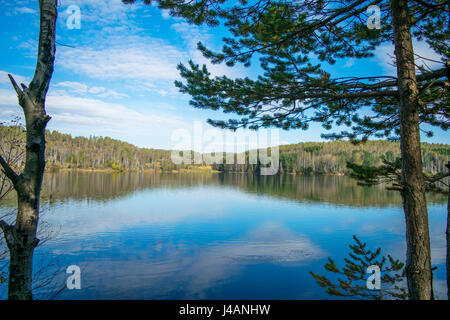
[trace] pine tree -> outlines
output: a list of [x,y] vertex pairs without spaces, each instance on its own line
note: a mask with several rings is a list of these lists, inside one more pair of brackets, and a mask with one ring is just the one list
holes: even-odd
[[[367,244],[362,242],[355,236],[353,236],[355,244],[348,246],[351,250],[348,258],[344,258],[345,265],[342,269],[338,268],[332,259],[328,257],[328,263],[323,267],[328,271],[338,276],[345,278],[338,278],[336,283],[322,275],[310,272],[319,286],[326,288],[326,293],[339,297],[356,298],[354,297],[378,300],[387,299],[406,299],[408,296],[405,284],[405,273],[404,264],[388,255],[386,256],[381,256],[381,247],[373,251],[366,248]],[[375,266],[379,267],[380,277],[380,289],[370,289],[367,285],[369,275],[367,272],[369,266]]]
[[[344,125],[350,129],[324,136],[330,138],[347,138],[364,141],[373,136],[400,140],[402,165],[401,170],[406,227],[407,251],[406,271],[410,299],[432,299],[431,253],[420,143],[420,124],[429,124],[447,130],[449,113],[448,79],[450,66],[449,61],[450,52],[447,40],[449,30],[448,17],[449,5],[447,1],[399,0],[383,0],[311,1],[307,0],[293,1],[246,0],[230,3],[223,0],[173,1],[155,1],[161,9],[169,9],[172,15],[186,17],[191,23],[217,25],[222,20],[232,34],[232,38],[225,38],[223,50],[217,53],[210,50],[201,43],[197,46],[212,63],[226,63],[229,67],[239,63],[248,66],[258,59],[263,72],[257,79],[243,78],[234,79],[224,76],[212,77],[207,68],[190,61],[188,66],[178,65],[183,80],[175,83],[181,92],[189,94],[194,107],[232,113],[237,116],[227,121],[208,119],[209,123],[217,127],[235,129],[243,127],[253,129],[273,126],[285,129],[307,129],[311,122],[320,122],[325,129],[331,129],[336,125]],[[377,46],[391,40],[395,48],[396,78],[391,75],[342,77],[330,75],[320,63],[311,63],[310,55],[314,55],[322,62],[333,64],[338,59],[348,58],[361,59],[372,57]],[[425,41],[442,59],[440,68],[429,70],[416,65],[412,38]],[[369,5],[378,5],[382,14],[380,29],[366,27]]]

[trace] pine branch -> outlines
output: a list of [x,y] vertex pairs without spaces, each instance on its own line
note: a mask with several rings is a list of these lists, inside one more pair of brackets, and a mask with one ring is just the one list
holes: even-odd
[[[311,272],[310,273],[316,281],[318,285],[326,289],[326,293],[336,296],[353,298],[360,297],[380,300],[387,296],[398,299],[405,299],[407,296],[406,289],[396,284],[404,282],[404,264],[388,255],[388,259],[384,256],[379,260],[381,252],[381,247],[373,252],[370,250],[366,250],[366,243],[362,243],[355,235],[354,237],[355,245],[349,245],[352,252],[349,253],[349,258],[344,258],[345,266],[342,270],[339,270],[332,259],[328,257],[328,263],[324,266],[327,271],[340,275],[347,279],[337,279],[338,283],[334,283],[322,275]],[[367,281],[366,268],[370,265],[378,265],[383,276],[380,278],[382,287],[376,291],[368,289],[366,285],[360,285]],[[383,267],[386,261],[390,263],[390,267]]]

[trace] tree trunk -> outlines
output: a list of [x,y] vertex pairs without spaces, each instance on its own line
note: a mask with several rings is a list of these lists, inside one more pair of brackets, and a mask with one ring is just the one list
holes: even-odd
[[433,298],[432,287],[431,255],[424,178],[422,170],[422,162],[420,142],[419,115],[419,104],[417,83],[416,79],[414,57],[410,27],[407,0],[390,0],[394,37],[395,52],[397,67],[398,87],[400,98],[399,111],[401,135],[402,179],[402,194],[406,225],[407,257],[405,266],[408,286],[409,299],[426,300]]
[[19,231],[18,229],[13,226],[4,225],[3,228],[10,257],[9,268],[8,291],[8,300],[32,300],[32,266],[34,249],[38,242],[36,238],[31,235],[32,232]]
[[[449,186],[448,202],[447,207],[447,218],[446,239],[446,247],[447,251],[446,256],[446,261],[447,281],[447,292],[448,300],[450,300],[450,184]],[[446,165],[450,173],[450,160]]]
[[53,70],[55,54],[55,30],[57,14],[57,0],[39,0],[40,12],[40,28],[37,63],[34,76],[28,88],[23,84],[19,87],[11,75],[9,77],[18,96],[19,104],[22,108],[25,116],[26,128],[26,158],[24,171],[18,176],[0,155],[0,163],[6,175],[12,182],[17,193],[18,203],[18,209],[15,224],[11,226],[0,220],[0,226],[3,231],[10,254],[8,293],[8,299],[15,300],[31,300],[33,253],[39,241],[36,237],[39,217],[39,201],[45,165],[45,128],[50,118],[45,111],[45,100]]

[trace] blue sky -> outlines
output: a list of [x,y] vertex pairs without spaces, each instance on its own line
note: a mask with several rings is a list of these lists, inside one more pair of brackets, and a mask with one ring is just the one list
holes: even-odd
[[[47,128],[78,136],[108,136],[129,142],[141,147],[172,149],[180,146],[174,138],[176,132],[190,133],[194,141],[194,131],[201,127],[203,138],[213,135],[211,127],[206,124],[206,118],[227,119],[226,115],[217,112],[195,109],[189,105],[189,97],[178,92],[173,83],[179,76],[176,65],[191,59],[200,64],[206,63],[214,75],[226,75],[234,77],[257,76],[257,67],[246,68],[240,67],[230,68],[220,65],[211,66],[208,62],[196,49],[196,42],[201,41],[211,48],[218,50],[221,46],[221,38],[227,34],[225,29],[192,26],[179,19],[173,18],[155,7],[142,5],[123,5],[120,0],[61,0],[57,25],[57,42],[74,47],[57,46],[55,68],[47,100],[47,112],[53,117]],[[0,121],[22,114],[16,97],[7,77],[7,73],[13,74],[18,81],[28,84],[34,73],[39,23],[38,0],[1,1],[0,24],[1,36],[0,59]],[[395,74],[391,64],[392,45],[387,44],[380,47],[373,58],[362,61],[347,59],[329,67],[330,72],[341,76],[356,75],[378,75]],[[307,131],[279,131],[280,143],[297,143],[303,141],[322,141],[320,135],[325,130],[318,124],[313,126]],[[71,5],[77,5],[81,11],[81,29],[68,29],[67,24],[69,13],[65,11]],[[225,146],[212,142],[193,143],[191,148],[201,151],[225,150],[232,151],[231,143]],[[424,142],[449,143],[450,134],[436,129],[434,138],[421,137]],[[416,43],[415,49],[418,54],[434,59],[439,58],[423,43]],[[240,130],[234,136],[243,136],[246,132]],[[272,143],[268,138],[267,145]]]

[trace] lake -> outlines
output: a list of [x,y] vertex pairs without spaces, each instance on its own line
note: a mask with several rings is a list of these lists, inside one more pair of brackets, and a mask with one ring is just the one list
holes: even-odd
[[[189,173],[110,173],[65,171],[46,173],[42,197],[41,239],[47,239],[35,251],[36,298],[51,298],[65,282],[67,266],[76,265],[81,268],[81,290],[63,290],[54,298],[59,299],[335,299],[316,284],[309,272],[329,275],[323,267],[330,256],[340,268],[349,252],[348,244],[353,244],[352,236],[356,235],[371,248],[381,247],[384,253],[405,260],[405,227],[400,195],[394,191],[388,191],[381,186],[371,188],[358,186],[354,180],[343,176],[314,176],[310,177],[289,175],[259,177],[245,174]],[[446,196],[428,195],[432,257],[432,264],[439,268],[433,273],[436,298],[446,299],[445,266],[445,236],[447,201]],[[14,199],[8,199],[1,204],[0,211],[4,213],[14,209]],[[0,296],[5,299],[6,285],[0,285]]]

